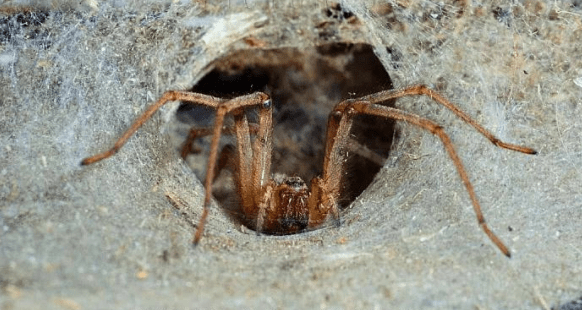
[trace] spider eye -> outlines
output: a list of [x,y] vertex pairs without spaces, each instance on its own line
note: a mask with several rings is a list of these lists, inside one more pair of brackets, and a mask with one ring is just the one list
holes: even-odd
[[268,99],[264,101],[263,104],[263,108],[268,109],[270,109],[272,106],[272,100],[270,99]]

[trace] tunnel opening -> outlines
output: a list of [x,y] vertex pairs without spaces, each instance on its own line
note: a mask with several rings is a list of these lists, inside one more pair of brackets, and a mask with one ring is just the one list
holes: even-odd
[[[345,99],[359,97],[392,88],[391,78],[369,44],[334,43],[310,48],[255,49],[238,51],[210,63],[212,70],[193,86],[191,91],[223,98],[231,98],[259,91],[269,94],[273,100],[273,136],[272,173],[280,173],[290,176],[298,176],[307,182],[322,173],[327,122],[328,116],[336,104]],[[345,208],[359,196],[370,184],[388,156],[391,146],[398,137],[394,121],[373,116],[359,115],[354,120],[351,136],[361,148],[374,154],[381,160],[372,160],[367,156],[354,152],[348,159],[342,182],[340,207]],[[185,141],[189,127],[210,127],[213,123],[214,110],[200,106],[182,103],[178,109],[177,118],[182,123],[181,138]],[[213,194],[225,209],[237,215],[237,203],[232,180],[232,173],[222,173],[213,187]],[[206,137],[195,141],[194,152],[187,157],[187,161],[202,181],[205,174],[210,138]],[[224,145],[237,143],[233,137],[223,137],[221,149]],[[250,122],[257,121],[252,109],[247,113]],[[394,101],[386,101],[382,105],[393,106]]]

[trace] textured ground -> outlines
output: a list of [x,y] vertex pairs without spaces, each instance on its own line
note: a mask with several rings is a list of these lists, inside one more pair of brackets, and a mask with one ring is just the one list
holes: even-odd
[[[8,1],[0,9],[0,114],[0,309],[120,309],[272,308],[519,309],[581,309],[571,302],[582,295],[582,117],[582,9],[578,1],[562,2],[399,1],[386,3],[346,1],[339,7],[324,1],[250,1],[210,3],[179,1],[134,5],[131,1],[64,3],[41,7],[27,1]],[[397,101],[396,106],[425,116],[445,126],[470,174],[490,226],[513,251],[511,260],[502,255],[479,229],[468,196],[438,138],[409,125],[399,124],[388,160],[367,190],[342,214],[342,225],[286,237],[258,236],[242,228],[214,205],[200,246],[191,247],[192,224],[201,212],[202,185],[178,154],[174,143],[177,103],[166,107],[141,129],[115,157],[89,167],[79,167],[80,159],[108,148],[148,104],[170,89],[190,89],[209,71],[211,62],[236,50],[292,47],[303,52],[332,42],[369,43],[397,88],[421,82],[439,90],[503,140],[534,147],[540,154],[529,156],[497,148],[449,112],[426,98]],[[353,79],[369,77],[367,68]],[[33,7],[14,9],[23,3]]]

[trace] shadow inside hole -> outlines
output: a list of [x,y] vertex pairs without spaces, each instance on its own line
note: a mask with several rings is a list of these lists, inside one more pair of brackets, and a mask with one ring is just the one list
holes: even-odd
[[[272,97],[274,106],[273,113],[274,126],[273,135],[272,173],[281,173],[291,176],[298,176],[307,182],[322,173],[327,122],[328,115],[341,100],[358,97],[393,88],[391,79],[369,44],[356,44],[335,43],[308,49],[287,48],[266,50],[242,50],[217,60],[210,65],[213,69],[194,86],[191,91],[223,98],[232,98],[258,91],[266,92]],[[350,135],[359,145],[386,160],[394,138],[398,137],[392,120],[368,115],[357,115]],[[372,161],[366,156],[352,152],[347,163],[341,190],[340,207],[345,208],[366,189],[382,166],[382,162]],[[222,173],[213,186],[213,194],[225,209],[241,222],[245,222],[240,216],[231,174]],[[213,123],[214,109],[183,103],[176,114],[179,121],[193,127],[211,127]],[[194,142],[196,153],[189,156],[188,161],[200,179],[204,178],[210,140],[207,136]],[[221,148],[228,144],[234,145],[236,141],[231,137],[223,139]],[[249,122],[257,121],[253,109],[248,109]],[[381,104],[393,107],[392,100]],[[225,125],[233,124],[227,118]],[[184,141],[187,134],[186,130],[183,134]]]

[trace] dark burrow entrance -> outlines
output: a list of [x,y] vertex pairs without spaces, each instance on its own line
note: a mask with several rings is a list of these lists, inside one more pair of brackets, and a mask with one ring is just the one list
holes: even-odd
[[[230,98],[258,91],[266,92],[272,97],[274,106],[273,113],[274,126],[273,139],[272,172],[300,177],[308,183],[314,177],[322,173],[327,119],[334,106],[343,99],[354,98],[392,88],[392,83],[388,74],[370,46],[365,44],[339,44],[335,43],[306,49],[287,48],[264,50],[258,49],[238,51],[215,61],[210,65],[211,71],[190,90],[223,98]],[[347,162],[342,188],[341,207],[345,208],[366,189],[382,166],[383,159],[387,158],[393,141],[399,135],[395,132],[394,121],[372,116],[357,116],[350,134],[362,147],[377,155],[375,160],[370,160],[370,156],[365,156],[354,153]],[[177,117],[180,122],[180,138],[185,140],[190,126],[207,127],[213,124],[213,110],[182,103],[178,110]],[[223,172],[213,187],[213,195],[229,213],[236,214],[238,209],[233,190],[232,173]],[[192,147],[199,152],[188,155],[187,160],[200,179],[204,178],[210,138],[199,138]],[[233,137],[222,137],[223,145],[236,143]],[[249,111],[249,120],[253,122],[253,111]],[[393,106],[393,102],[385,102],[384,105]]]

